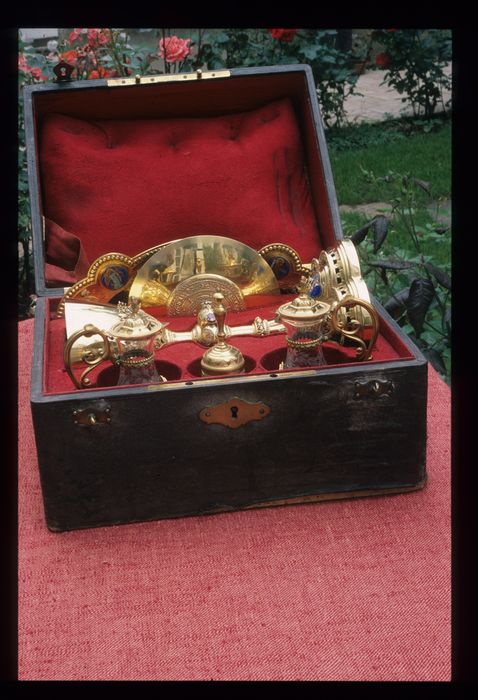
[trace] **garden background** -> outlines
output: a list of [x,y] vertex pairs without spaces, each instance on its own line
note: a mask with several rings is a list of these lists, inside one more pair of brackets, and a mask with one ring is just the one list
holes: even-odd
[[[22,89],[25,84],[55,80],[54,67],[63,60],[73,68],[72,78],[77,80],[237,67],[301,63],[309,64],[314,72],[345,235],[350,237],[358,247],[365,279],[372,292],[421,349],[433,366],[449,382],[451,355],[451,78],[451,31],[440,29],[256,29],[69,28],[56,30],[19,30],[19,126],[18,309],[20,319],[34,314],[34,289],[30,215],[24,138]],[[403,114],[381,114],[377,123],[367,111],[367,99],[359,93],[368,76],[377,90],[394,91],[403,105]]]

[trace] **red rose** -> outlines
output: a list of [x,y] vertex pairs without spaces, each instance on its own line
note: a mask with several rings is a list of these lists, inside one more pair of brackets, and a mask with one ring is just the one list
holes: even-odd
[[47,80],[47,76],[44,76],[41,71],[41,68],[37,67],[33,67],[35,68],[31,68],[30,72],[32,76],[35,80],[43,81]]
[[88,74],[88,79],[92,80],[93,79],[116,77],[116,71],[113,69],[109,69],[98,65],[97,69],[91,70]]
[[377,66],[382,67],[386,67],[390,62],[390,56],[386,53],[381,53],[379,54],[378,54],[375,61]]
[[390,32],[395,32],[398,30],[396,29],[388,29],[385,31]]
[[182,39],[174,36],[164,38],[159,40],[159,53],[160,57],[165,59],[168,63],[178,62],[186,58],[191,53],[191,49],[189,45],[190,39]]
[[271,34],[273,38],[283,41],[287,42],[291,42],[296,35],[299,29],[293,29],[275,28],[273,29],[267,29]]
[[109,30],[109,29],[104,28],[106,29],[100,30],[100,31],[98,35],[98,41],[100,45],[106,45],[111,39],[111,34]]
[[73,49],[60,54],[59,59],[66,62],[74,65],[76,62],[78,58],[78,51],[74,49]]

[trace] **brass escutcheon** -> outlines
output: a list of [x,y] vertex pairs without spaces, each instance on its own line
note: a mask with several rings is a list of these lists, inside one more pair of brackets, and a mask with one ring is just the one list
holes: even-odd
[[252,421],[263,420],[270,412],[270,408],[262,403],[251,403],[237,397],[233,397],[225,402],[216,406],[204,408],[199,414],[199,418],[204,422],[208,424],[219,424],[229,428],[236,429]]

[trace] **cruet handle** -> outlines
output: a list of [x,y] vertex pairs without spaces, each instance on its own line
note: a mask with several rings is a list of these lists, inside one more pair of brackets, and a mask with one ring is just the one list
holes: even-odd
[[[64,363],[68,374],[75,386],[79,389],[87,388],[91,385],[91,381],[86,375],[104,360],[109,360],[114,363],[114,360],[107,335],[96,327],[91,324],[86,324],[84,328],[71,335],[66,342],[64,350]],[[74,343],[81,337],[89,338],[94,335],[99,335],[103,341],[103,350],[93,351],[87,347],[82,351],[81,361],[89,366],[82,372],[79,381],[73,372],[71,354]]]
[[[379,318],[375,309],[372,304],[364,300],[351,296],[346,296],[335,305],[330,314],[330,324],[332,330],[351,340],[359,345],[356,352],[356,358],[358,361],[371,360],[373,359],[371,352],[377,340],[379,328]],[[347,323],[339,319],[338,315],[338,311],[343,308],[351,308],[358,305],[363,307],[369,313],[372,323],[372,330],[371,337],[368,344],[361,338],[357,335],[364,327],[358,320],[354,319]]]

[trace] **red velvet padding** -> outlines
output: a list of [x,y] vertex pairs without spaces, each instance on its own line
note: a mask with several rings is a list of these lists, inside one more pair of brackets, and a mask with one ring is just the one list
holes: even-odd
[[[47,319],[45,329],[44,394],[57,394],[76,391],[63,365],[63,351],[65,335],[65,319]],[[285,334],[264,337],[238,336],[231,338],[229,342],[241,350],[246,359],[246,366],[249,370],[249,374],[268,374],[281,371],[278,366],[285,353]],[[165,375],[168,381],[177,382],[200,380],[199,371],[200,360],[206,349],[194,342],[183,342],[165,346],[155,354],[159,373]],[[373,362],[413,359],[413,355],[404,343],[399,339],[390,326],[381,319],[380,333],[373,351]],[[355,346],[342,347],[334,343],[324,343],[324,354],[329,364],[325,367],[349,365],[356,364]],[[227,323],[232,326],[249,324],[258,316],[270,321],[274,319],[277,302],[277,297],[275,303],[259,308],[228,314]],[[99,376],[98,386],[80,391],[104,390],[109,386],[114,386],[116,374],[110,362],[106,362],[89,374],[94,384]],[[196,320],[192,317],[166,317],[157,315],[154,309],[148,309],[149,313],[158,317],[164,322],[168,322],[168,329],[175,331],[191,330]],[[76,371],[77,376],[81,376],[81,369]]]
[[[194,235],[208,234],[232,237],[256,249],[273,242],[292,244],[306,262],[317,255],[321,248],[305,170],[299,129],[290,99],[282,99],[253,111],[211,118],[196,118],[86,121],[59,114],[46,114],[41,125],[40,160],[44,215],[81,240],[84,253],[90,261],[108,252],[121,252],[131,256],[162,242]],[[47,269],[47,284],[53,284]]]

